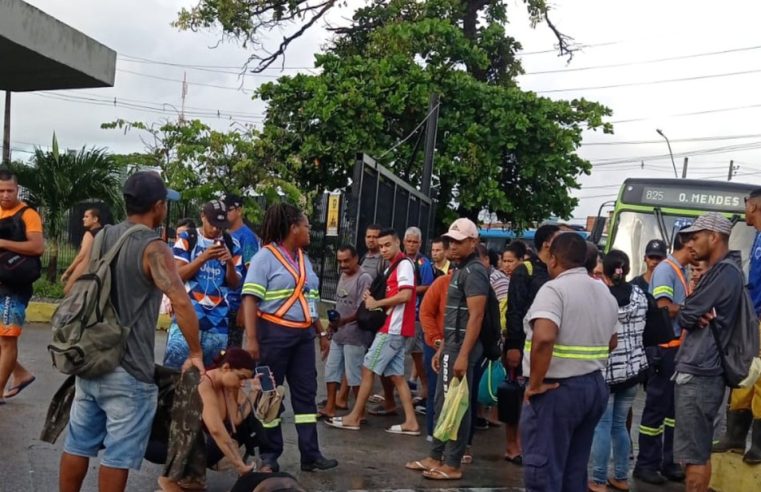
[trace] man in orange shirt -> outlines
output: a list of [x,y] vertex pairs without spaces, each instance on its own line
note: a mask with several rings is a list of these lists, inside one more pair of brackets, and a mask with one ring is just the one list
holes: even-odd
[[[433,433],[435,418],[435,408],[436,374],[433,369],[432,362],[440,348],[444,337],[444,319],[446,308],[446,300],[449,283],[454,268],[450,266],[445,274],[436,278],[424,296],[420,306],[419,316],[424,336],[424,366],[428,380],[429,396],[426,402],[425,410],[427,435],[431,442]],[[447,263],[451,260],[448,240],[442,237],[442,245]]]
[[[12,285],[0,284],[0,388],[4,389],[12,376],[10,388],[3,393],[0,404],[4,403],[4,398],[13,398],[36,379],[17,360],[18,349],[17,344],[25,318],[26,307],[32,295],[32,282]],[[16,176],[8,170],[0,170],[0,253],[9,252],[32,257],[40,257],[44,250],[42,222],[38,213],[19,200],[19,188]]]

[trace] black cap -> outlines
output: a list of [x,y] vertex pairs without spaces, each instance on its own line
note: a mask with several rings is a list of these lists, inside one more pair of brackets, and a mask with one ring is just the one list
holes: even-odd
[[243,199],[239,196],[230,194],[225,196],[224,201],[225,204],[228,209],[233,208],[239,208],[243,207]]
[[229,228],[230,224],[227,218],[227,208],[224,202],[220,200],[212,200],[204,205],[203,210],[202,208],[203,215],[210,224],[219,229],[225,229]]
[[123,189],[123,195],[128,196],[141,203],[148,204],[152,204],[159,201],[166,200],[176,201],[180,199],[180,194],[176,191],[167,188],[158,173],[151,171],[143,171],[132,174],[125,183]]
[[655,256],[659,257],[664,258],[668,256],[668,249],[666,244],[663,240],[655,239],[648,242],[646,246],[645,252],[645,256]]

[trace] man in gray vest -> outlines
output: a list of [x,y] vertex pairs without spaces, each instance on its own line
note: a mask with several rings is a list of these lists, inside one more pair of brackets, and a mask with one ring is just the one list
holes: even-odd
[[[154,231],[140,231],[129,237],[113,266],[111,298],[120,323],[131,328],[121,364],[112,372],[94,379],[76,378],[76,390],[60,465],[59,492],[78,492],[88,471],[90,458],[96,457],[102,448],[98,481],[100,491],[117,492],[125,490],[130,469],[139,470],[145,452],[157,403],[158,389],[154,382],[154,354],[156,325],[163,291],[170,300],[178,322],[190,348],[190,356],[183,369],[194,366],[204,373],[197,318],[176,268],[171,250]],[[162,223],[167,213],[167,200],[179,196],[176,192],[167,189],[157,173],[139,172],[131,176],[124,185],[123,192],[128,220],[99,232],[104,235],[104,252],[114,245],[125,231],[138,223],[154,229]],[[71,276],[74,280],[85,272],[88,262],[83,262]]]
[[549,250],[548,272],[552,279],[541,287],[525,319],[524,327],[527,337],[524,350],[523,371],[529,377],[520,424],[523,449],[524,483],[528,492],[553,492],[562,490],[587,491],[587,468],[595,427],[607,407],[609,392],[602,373],[607,365],[609,351],[616,347],[617,303],[606,285],[590,277],[584,267],[587,249],[585,241],[575,231],[555,235]]

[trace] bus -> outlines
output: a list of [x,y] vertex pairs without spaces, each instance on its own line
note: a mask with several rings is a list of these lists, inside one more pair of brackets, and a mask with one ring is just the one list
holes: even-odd
[[[482,243],[486,245],[487,249],[499,252],[503,252],[509,243],[516,239],[520,239],[526,242],[533,248],[533,242],[536,229],[528,229],[520,231],[516,234],[513,230],[497,228],[492,229],[488,228],[479,228],[479,237]],[[566,226],[572,228],[586,240],[590,234],[577,226]]]
[[757,231],[745,224],[745,198],[759,186],[747,184],[704,180],[631,178],[624,181],[615,204],[609,229],[606,250],[617,249],[625,252],[631,259],[631,278],[645,271],[644,252],[647,242],[654,239],[662,239],[671,247],[675,234],[684,226],[689,225],[698,217],[707,212],[721,212],[734,223],[729,243],[730,249],[738,250],[742,253],[744,269],[747,275],[750,253]]

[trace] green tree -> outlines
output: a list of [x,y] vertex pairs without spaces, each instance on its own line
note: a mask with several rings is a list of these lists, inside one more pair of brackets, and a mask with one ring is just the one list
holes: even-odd
[[[579,187],[577,178],[592,167],[576,154],[584,129],[613,130],[602,120],[611,110],[587,100],[557,101],[520,89],[514,78],[523,71],[517,57],[521,44],[506,33],[507,9],[505,1],[469,0],[385,0],[357,10],[350,25],[339,28],[326,52],[315,57],[320,74],[285,77],[261,87],[257,95],[269,104],[259,143],[271,165],[283,165],[303,188],[333,189],[347,185],[356,152],[365,151],[411,182],[418,184],[422,173],[422,154],[415,139],[422,134],[417,127],[427,116],[429,94],[441,94],[441,107],[434,173],[439,181],[437,218],[443,223],[456,214],[475,218],[485,209],[520,227],[551,216],[568,217],[577,203],[568,190]],[[551,25],[544,2],[527,2],[535,19],[543,18]],[[218,18],[226,35],[237,35],[230,17]],[[200,5],[224,4],[231,9],[249,2],[204,0]],[[256,21],[253,17],[244,37],[251,38]],[[211,11],[203,9],[194,11],[200,20]],[[568,50],[568,38],[555,31]],[[278,2],[255,2],[258,6]]]
[[36,148],[29,164],[17,163],[11,164],[11,168],[17,175],[20,183],[29,193],[29,202],[39,208],[43,219],[47,240],[46,248],[49,255],[47,274],[48,281],[53,282],[57,281],[59,247],[66,231],[65,217],[68,211],[81,202],[94,199],[102,201],[116,210],[122,210],[121,180],[125,169],[103,149],[93,148],[89,149],[83,148],[77,152],[61,152],[54,134],[51,150],[47,151]]

